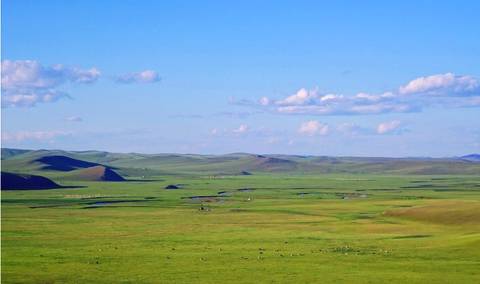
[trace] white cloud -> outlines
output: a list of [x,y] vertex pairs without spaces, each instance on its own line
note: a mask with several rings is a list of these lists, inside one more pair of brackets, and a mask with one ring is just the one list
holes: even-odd
[[377,133],[380,134],[385,134],[392,133],[398,130],[401,125],[401,122],[397,120],[392,121],[380,123],[377,127]]
[[69,75],[69,79],[73,82],[79,83],[88,84],[95,82],[99,78],[101,74],[99,70],[95,68],[92,68],[88,70],[84,70],[76,68],[72,68],[70,69],[69,70],[70,74]]
[[396,98],[394,97],[396,96],[394,93],[390,92],[386,92],[380,95],[375,95],[361,92],[356,95],[355,95],[354,99],[356,99],[359,101],[376,102],[383,101],[387,101],[390,99]]
[[352,106],[347,114],[374,114],[389,113],[393,112],[398,113],[403,113],[410,112],[416,110],[416,106],[398,102],[394,102],[392,103],[378,103],[374,104],[356,105]]
[[289,106],[284,106],[274,109],[275,112],[282,114],[299,114],[322,115],[350,115],[373,114],[378,114],[392,112],[410,112],[415,111],[419,108],[412,104],[398,103],[383,103],[361,104],[355,104],[355,102],[346,102],[340,104],[322,105]]
[[358,115],[392,113],[404,113],[421,111],[425,107],[436,105],[452,108],[459,107],[480,107],[480,81],[472,76],[458,76],[452,73],[416,78],[403,86],[399,87],[397,91],[389,91],[379,94],[372,94],[360,92],[352,96],[346,96],[339,94],[328,93],[322,94],[317,89],[309,90],[302,88],[292,95],[279,99],[263,97],[257,102],[242,100],[233,103],[246,106],[260,107],[272,113],[287,114],[330,115]]
[[331,94],[327,94],[325,95],[320,97],[320,101],[323,102],[336,102],[340,101],[344,99],[344,96],[342,95]]
[[237,128],[233,130],[233,132],[238,134],[245,133],[249,130],[249,127],[247,125],[243,124],[241,125]]
[[323,106],[312,105],[308,106],[289,106],[279,107],[275,109],[276,112],[284,114],[310,114],[325,115],[332,114],[334,113],[334,109],[332,107],[328,106]]
[[44,90],[40,89],[36,90],[26,89],[8,90],[3,91],[2,98],[2,107],[30,107],[35,105],[38,103],[43,103],[54,102],[60,99],[65,97],[69,97],[68,94],[57,90],[51,89]]
[[391,92],[387,92],[380,95],[375,95],[364,93],[359,93],[353,97],[349,97],[342,95],[330,93],[321,95],[316,89],[309,91],[305,89],[301,89],[294,94],[282,100],[273,100],[266,98],[261,98],[265,101],[268,100],[271,104],[260,104],[261,106],[269,108],[274,112],[284,114],[302,114],[325,115],[348,115],[375,114],[393,112],[411,112],[420,109],[417,105],[399,100],[394,99],[398,96]]
[[417,94],[442,95],[447,96],[457,96],[480,95],[480,83],[476,78],[469,76],[458,76],[452,73],[446,73],[444,74],[440,74],[424,77],[420,77],[411,81],[405,85],[399,88],[399,93],[404,95]]
[[77,116],[71,116],[67,117],[64,119],[70,122],[81,122],[84,120],[81,117]]
[[128,84],[133,83],[153,83],[158,82],[162,79],[161,78],[157,72],[152,70],[144,70],[144,71],[122,75],[117,78],[117,82],[122,83]]
[[318,90],[315,89],[310,91],[304,88],[303,88],[299,90],[294,94],[282,100],[277,101],[276,104],[281,105],[303,105],[312,103],[314,100],[318,98]]
[[69,95],[57,89],[68,82],[73,83],[89,84],[97,81],[100,76],[100,72],[95,68],[85,70],[77,68],[69,67],[59,64],[51,66],[42,66],[39,62],[30,60],[17,60],[19,61],[4,60],[1,64],[2,73],[1,77],[2,87],[2,104],[4,107],[17,106],[33,106],[38,103],[53,102]]
[[329,126],[320,122],[315,120],[310,120],[312,121],[303,122],[300,126],[298,130],[299,133],[305,135],[313,136],[314,135],[324,135],[328,134],[329,130]]
[[59,131],[19,131],[15,132],[2,132],[2,142],[21,142],[33,140],[38,141],[50,141],[58,137],[71,135],[71,132]]
[[270,101],[268,97],[262,97],[261,99],[260,97],[259,103],[260,105],[265,106],[269,105],[270,103]]

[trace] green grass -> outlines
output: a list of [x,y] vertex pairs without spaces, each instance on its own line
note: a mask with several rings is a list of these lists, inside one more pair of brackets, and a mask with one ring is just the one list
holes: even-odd
[[[132,182],[120,183],[60,181],[64,185],[84,185],[80,188],[36,191],[2,191],[2,283],[287,283],[480,283],[480,176],[301,175],[266,175],[238,176],[211,179],[206,176],[162,176],[151,182]],[[203,203],[210,211],[200,211],[201,201],[181,198],[198,195],[215,195],[220,191],[228,191],[230,195]],[[164,185],[177,183],[185,186],[178,190],[164,190]],[[93,204],[105,201],[126,201],[117,203]],[[239,192],[239,188],[253,188],[253,191]]]
[[340,173],[357,174],[380,174],[403,175],[409,174],[436,175],[454,174],[459,175],[480,175],[480,163],[475,163],[457,158],[392,158],[358,157],[327,157],[280,155],[271,155],[261,156],[243,153],[220,155],[168,154],[109,153],[97,151],[23,150],[2,148],[2,167],[4,171],[44,175],[49,173],[41,168],[46,165],[34,161],[39,158],[54,155],[60,155],[91,162],[102,164],[116,168],[122,176],[147,176],[145,177],[185,174],[190,175],[237,175],[242,171],[265,174],[273,172],[287,174],[309,174],[307,175]]

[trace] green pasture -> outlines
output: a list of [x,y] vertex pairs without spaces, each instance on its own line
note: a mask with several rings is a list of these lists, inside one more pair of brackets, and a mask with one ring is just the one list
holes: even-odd
[[[56,179],[63,185],[72,187],[52,190],[2,191],[2,283],[480,283],[480,176],[397,176],[375,175],[292,175],[272,174],[244,176],[164,176],[125,182],[81,182]],[[165,190],[167,184],[180,184],[181,189]]]

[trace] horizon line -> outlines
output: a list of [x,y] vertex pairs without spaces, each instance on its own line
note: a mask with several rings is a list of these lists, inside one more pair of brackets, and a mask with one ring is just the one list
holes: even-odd
[[83,150],[67,150],[55,148],[56,149],[48,149],[44,148],[38,149],[29,149],[6,147],[1,147],[2,150],[5,149],[27,151],[53,151],[76,152],[105,152],[115,154],[129,154],[152,155],[187,155],[210,156],[225,156],[229,155],[242,154],[256,156],[289,156],[312,157],[324,157],[347,158],[379,158],[402,159],[447,159],[464,158],[473,155],[480,155],[480,153],[469,153],[462,155],[434,157],[430,156],[368,156],[346,155],[327,155],[305,154],[293,154],[271,153],[263,153],[241,152],[231,152],[219,154],[215,154],[207,153],[203,154],[197,153],[190,153],[168,152],[145,153],[139,152],[121,152],[105,150],[97,150],[93,149]]

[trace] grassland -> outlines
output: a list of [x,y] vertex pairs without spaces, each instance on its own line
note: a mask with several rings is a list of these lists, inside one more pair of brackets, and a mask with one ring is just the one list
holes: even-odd
[[[91,182],[56,179],[63,185],[84,186],[79,188],[26,191],[2,191],[2,283],[335,283],[480,283],[480,177],[476,175],[410,175],[334,174],[294,175],[285,173],[257,174],[247,176],[173,175],[148,176],[148,181],[112,182]],[[180,184],[181,189],[165,190],[167,184]]]

